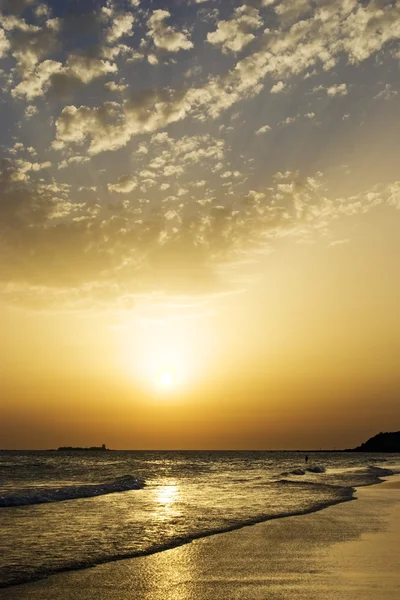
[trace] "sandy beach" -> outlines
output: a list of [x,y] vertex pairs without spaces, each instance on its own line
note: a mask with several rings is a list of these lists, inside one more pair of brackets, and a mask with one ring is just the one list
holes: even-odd
[[400,593],[400,556],[398,552],[398,541],[400,537],[400,477],[395,477],[382,484],[357,489],[356,500],[337,505],[312,514],[275,520],[228,533],[211,536],[174,549],[150,556],[116,562],[85,570],[56,575],[34,583],[0,590],[0,600],[142,600],[174,600],[297,599],[383,600],[396,598]]

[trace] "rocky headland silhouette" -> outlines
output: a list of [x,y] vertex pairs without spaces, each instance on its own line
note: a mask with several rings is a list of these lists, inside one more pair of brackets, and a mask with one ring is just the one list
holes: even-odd
[[346,450],[350,452],[368,452],[393,453],[400,452],[400,431],[396,432],[382,432],[372,437],[363,443],[359,446],[355,448]]

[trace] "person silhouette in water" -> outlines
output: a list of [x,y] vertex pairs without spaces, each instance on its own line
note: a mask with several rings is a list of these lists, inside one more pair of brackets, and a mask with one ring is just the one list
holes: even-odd
[[305,462],[307,465],[308,461],[308,455],[305,455]]

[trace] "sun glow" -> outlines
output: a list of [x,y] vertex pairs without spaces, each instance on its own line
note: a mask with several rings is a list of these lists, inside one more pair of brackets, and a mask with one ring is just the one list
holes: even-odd
[[167,370],[166,371],[162,371],[157,381],[156,382],[159,387],[166,390],[175,387],[176,383],[177,383],[173,373],[171,371]]
[[155,392],[162,397],[177,393],[182,393],[188,387],[195,386],[203,375],[205,368],[209,366],[211,354],[210,349],[212,345],[212,334],[208,326],[208,322],[203,319],[170,319],[166,318],[156,319],[144,319],[138,320],[121,328],[121,343],[119,355],[123,369],[130,374],[130,378],[145,388],[151,393]]

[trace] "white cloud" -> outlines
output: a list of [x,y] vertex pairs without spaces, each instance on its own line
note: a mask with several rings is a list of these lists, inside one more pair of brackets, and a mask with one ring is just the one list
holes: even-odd
[[187,32],[179,32],[174,27],[165,24],[165,21],[170,18],[171,14],[170,11],[159,9],[154,11],[148,20],[148,25],[149,29],[148,34],[153,40],[154,44],[157,48],[171,52],[177,52],[180,50],[187,50],[192,48],[193,44],[190,40]]
[[[282,0],[274,9],[277,15],[283,20],[292,22],[297,20],[301,17],[303,17],[311,12],[312,8],[310,0]],[[272,4],[271,0],[268,4]]]
[[47,168],[51,167],[51,162],[48,161],[40,163],[38,162],[33,163],[29,161],[21,159],[14,159],[9,163],[8,174],[10,181],[15,182],[27,182],[30,178],[30,174],[40,171]]
[[40,18],[44,17],[48,18],[50,16],[51,12],[49,6],[43,3],[41,3],[36,6],[34,10],[36,17]]
[[[0,23],[7,32],[11,52],[17,61],[20,72],[24,75],[34,68],[37,63],[56,48],[58,31],[59,31],[61,21],[58,19],[47,19],[41,27],[27,23],[24,19],[13,15],[3,15],[0,15]],[[1,45],[2,36],[0,37],[0,49]]]
[[279,81],[272,87],[270,91],[272,94],[276,94],[281,92],[286,86],[285,85],[282,81]]
[[83,164],[89,161],[91,157],[80,155],[75,155],[65,160],[61,161],[58,166],[58,169],[63,169],[71,165]]
[[108,190],[112,192],[112,191],[125,194],[130,192],[137,187],[137,183],[135,179],[128,175],[125,175],[118,178],[117,182],[113,184],[108,184]]
[[235,9],[231,19],[219,21],[217,27],[216,31],[208,33],[207,37],[207,41],[214,45],[220,45],[224,53],[233,52],[239,52],[255,38],[255,34],[249,32],[260,27],[263,23],[257,9],[242,4],[242,6]]
[[149,63],[149,64],[154,65],[158,64],[158,59],[156,55],[152,53],[150,53],[147,55],[147,59]]
[[288,117],[282,121],[281,122],[280,124],[285,125],[289,125],[294,123],[298,119],[299,115],[294,115],[296,116]]
[[39,64],[39,65],[36,69],[29,72],[24,80],[15,87],[12,91],[12,96],[24,96],[28,99],[34,98],[43,94],[50,84],[50,79],[53,74],[61,71],[62,67],[61,63],[51,60],[46,60]]
[[2,58],[6,56],[10,48],[10,44],[7,38],[3,29],[0,29],[0,58]]
[[329,96],[340,96],[347,95],[348,93],[347,86],[344,82],[343,84],[339,84],[331,86],[326,89],[326,91]]
[[389,100],[390,98],[395,97],[398,93],[397,91],[393,89],[391,84],[386,84],[382,90],[375,96],[374,95],[374,99],[379,99],[381,98],[385,100]]
[[132,34],[132,29],[134,21],[134,16],[130,13],[126,13],[124,14],[116,15],[113,19],[113,23],[111,28],[107,34],[106,38],[108,43],[112,44],[119,39],[124,36],[128,36]]
[[[176,93],[153,91],[133,99],[120,107],[115,122],[110,119],[104,127],[101,117],[103,108],[67,107],[59,118],[58,135],[64,136],[64,120],[68,120],[69,127],[74,121],[82,123],[84,134],[75,133],[81,143],[88,137],[90,141],[89,151],[94,153],[123,146],[135,135],[157,130],[191,115],[203,121],[208,117],[215,118],[236,103],[259,93],[267,80],[266,76],[287,78],[320,65],[326,70],[332,69],[340,55],[348,58],[349,63],[355,61],[354,46],[369,48],[368,56],[374,53],[388,41],[400,36],[400,7],[386,6],[378,10],[374,5],[361,5],[355,0],[336,0],[331,3],[315,8],[311,16],[291,26],[277,29],[267,34],[262,48],[240,60],[227,74],[210,77],[203,86]],[[376,26],[380,33],[372,36],[374,43],[366,46],[365,32]],[[155,10],[156,21],[163,23],[166,11],[161,11],[161,17]],[[331,86],[333,92],[344,93],[347,88]],[[100,124],[104,132],[98,130]]]
[[256,131],[256,135],[260,135],[265,133],[271,130],[271,127],[268,125],[264,125]]
[[32,117],[38,113],[38,108],[34,105],[28,105],[25,109],[25,117],[28,119]]
[[105,86],[109,91],[114,92],[122,92],[128,88],[128,85],[122,84],[123,83],[117,84],[116,82],[112,81],[105,83]]
[[108,74],[117,72],[117,67],[114,63],[104,60],[87,56],[75,55],[69,55],[64,72],[68,75],[74,76],[81,80],[84,83],[88,83],[94,79]]
[[84,203],[73,203],[68,200],[62,199],[56,197],[52,199],[52,208],[47,217],[52,220],[55,219],[62,219],[68,216],[72,213],[80,211],[87,205]]
[[28,72],[26,76],[12,91],[12,95],[17,96],[25,96],[28,100],[44,94],[52,87],[56,94],[62,94],[68,92],[79,83],[86,84],[97,78],[117,71],[116,65],[108,61],[81,55],[71,55],[64,66],[59,62],[51,60],[46,60],[41,63],[34,69]]

